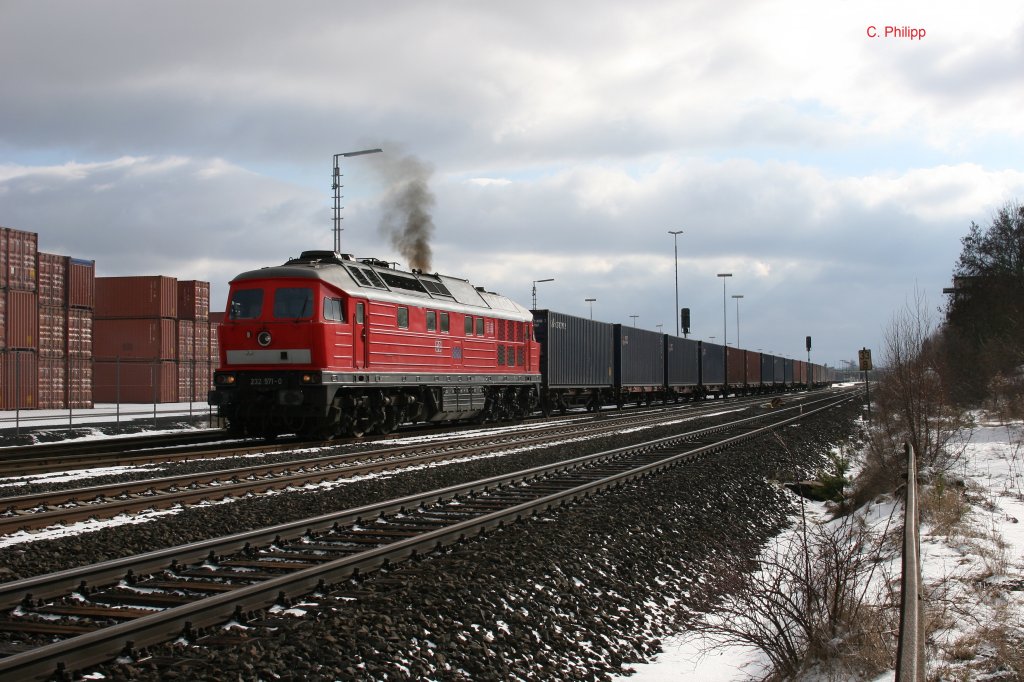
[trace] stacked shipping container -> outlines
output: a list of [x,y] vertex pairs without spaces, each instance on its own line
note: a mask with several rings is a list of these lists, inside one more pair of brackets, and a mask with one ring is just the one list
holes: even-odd
[[38,256],[39,408],[92,408],[92,309],[94,304],[95,270],[94,262],[40,252]]
[[38,234],[0,227],[0,339],[0,409],[35,408],[39,406],[38,375],[37,257]]
[[198,281],[177,281],[174,277],[156,276],[97,278],[94,337],[95,367],[94,392],[97,402],[174,402],[206,399],[212,376],[210,350],[209,283]]

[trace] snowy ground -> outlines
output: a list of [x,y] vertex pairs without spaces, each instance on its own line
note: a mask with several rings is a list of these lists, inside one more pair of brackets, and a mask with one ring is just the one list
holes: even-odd
[[[948,484],[967,493],[963,496],[970,505],[954,528],[938,519],[922,523],[922,572],[928,591],[929,627],[928,678],[975,680],[1022,679],[1007,669],[1008,657],[1005,638],[992,630],[1003,628],[1009,633],[1009,647],[1020,646],[1024,630],[1024,423],[995,423],[979,414],[964,456]],[[762,677],[766,659],[757,650],[708,641],[699,635],[685,633],[663,641],[664,652],[652,663],[632,666],[637,674],[618,678],[635,682],[701,681],[707,682],[755,679]],[[881,499],[859,511],[872,526],[880,530],[890,523],[900,526],[903,508],[889,499]],[[900,576],[899,556],[895,556],[882,573]],[[812,505],[812,514],[826,523],[827,515],[823,505]],[[829,675],[810,674],[804,682],[831,680]],[[877,677],[875,682],[893,680],[894,670]],[[966,487],[960,489],[955,479],[962,479]]]

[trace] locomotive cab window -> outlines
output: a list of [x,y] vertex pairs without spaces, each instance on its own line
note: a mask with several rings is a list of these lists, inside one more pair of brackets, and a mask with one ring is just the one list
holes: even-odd
[[313,294],[312,289],[303,287],[288,287],[276,289],[274,296],[274,319],[303,319],[311,316],[313,308]]
[[407,307],[398,307],[397,312],[397,324],[398,328],[403,329],[408,329],[409,325],[409,311]]
[[341,298],[323,298],[323,318],[327,321],[331,321],[344,322],[344,316]]
[[243,289],[234,291],[229,304],[229,319],[255,319],[260,317],[262,311],[263,301],[263,289]]
[[426,327],[427,331],[436,331],[436,315],[437,315],[435,311],[426,311]]

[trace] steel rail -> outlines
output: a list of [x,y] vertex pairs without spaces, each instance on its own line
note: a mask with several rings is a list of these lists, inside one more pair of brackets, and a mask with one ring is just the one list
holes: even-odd
[[508,485],[521,481],[571,470],[586,464],[657,447],[666,447],[768,419],[784,412],[802,410],[805,406],[795,406],[764,415],[756,415],[731,422],[670,436],[640,444],[622,447],[511,473],[352,509],[198,542],[53,573],[0,584],[0,608],[13,607],[28,597],[47,598],[61,595],[83,584],[100,585],[116,582],[132,570],[136,573],[163,569],[173,560],[183,563],[205,558],[210,552],[232,552],[279,537],[292,537],[306,530],[321,530],[337,523],[347,523],[413,508],[447,497],[454,497]]
[[[590,429],[584,434],[591,438],[622,427],[614,424],[574,421],[527,432],[484,435],[478,439],[486,444],[431,452],[415,457],[407,456],[442,444],[420,443],[381,450],[329,455],[277,463],[131,481],[0,498],[0,535],[22,530],[43,528],[53,524],[93,518],[108,518],[122,513],[197,501],[299,486],[410,466],[425,462],[450,460],[473,455],[487,450],[541,443],[551,438],[540,433],[552,431],[569,438],[574,430]],[[633,425],[655,424],[665,420],[665,415],[654,414],[641,419]],[[686,415],[693,420],[720,408],[707,408]],[[60,508],[43,511],[25,511],[45,506]]]
[[915,451],[909,441],[905,446],[907,461],[907,480],[903,542],[901,600],[900,615],[900,625],[895,679],[899,682],[925,682],[925,610],[922,601],[921,582],[920,529]]
[[[115,625],[0,660],[0,679],[43,679],[54,674],[56,668],[80,668],[110,659],[132,648],[149,646],[172,638],[184,631],[189,632],[221,623],[230,618],[318,588],[376,568],[390,561],[400,560],[502,525],[649,475],[684,461],[716,452],[849,400],[844,396],[822,406],[711,444],[676,452],[654,462],[468,520],[286,575]],[[519,480],[534,480],[550,466],[539,468],[422,494],[260,531],[264,537],[275,536],[288,527],[292,529],[336,525],[344,515],[355,521],[390,510],[398,511],[434,500],[511,484]],[[680,444],[681,436],[672,436],[643,444],[576,459],[576,466],[556,466],[561,472],[578,469],[583,460],[595,461],[609,458],[614,453],[645,452]],[[250,542],[256,534],[233,535],[233,542]],[[203,549],[191,548],[202,556]]]

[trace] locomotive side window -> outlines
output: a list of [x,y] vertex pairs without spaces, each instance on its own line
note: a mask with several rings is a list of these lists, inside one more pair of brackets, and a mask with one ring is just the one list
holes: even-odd
[[476,320],[476,336],[484,336],[484,318],[478,317]]
[[445,312],[440,313],[441,325],[441,332],[448,333],[450,329],[449,313]]
[[398,328],[404,329],[408,329],[409,325],[409,312],[407,307],[398,307],[397,312],[397,324]]
[[255,319],[261,316],[263,301],[263,289],[244,289],[235,291],[229,304],[229,319]]
[[465,335],[469,336],[473,334],[474,325],[472,316],[466,314],[465,318]]
[[338,298],[323,298],[323,318],[327,321],[335,321],[344,322],[344,317],[342,304],[342,300]]
[[356,313],[355,315],[356,319],[355,321],[361,325],[364,321],[364,316],[365,304],[361,302],[356,304]]
[[274,297],[274,319],[301,319],[311,317],[313,306],[313,294],[310,288],[289,287],[276,289]]
[[426,311],[426,327],[427,331],[436,331],[436,311]]

